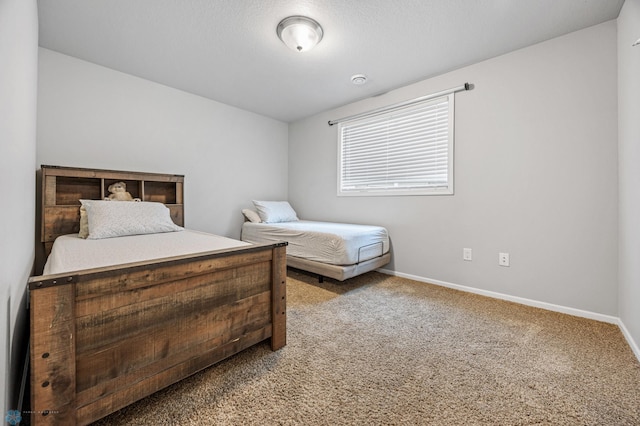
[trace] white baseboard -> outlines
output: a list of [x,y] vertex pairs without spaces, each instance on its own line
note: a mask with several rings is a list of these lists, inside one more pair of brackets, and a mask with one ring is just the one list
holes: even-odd
[[619,317],[611,316],[559,305],[504,294],[461,285],[398,272],[385,269],[377,269],[377,271],[388,275],[396,276],[450,288],[457,290],[512,302],[575,316],[618,325],[636,357],[640,362],[640,349],[628,331]]
[[624,336],[638,360],[640,361],[640,349],[629,332],[624,324],[621,319],[619,319],[617,324],[621,330]]

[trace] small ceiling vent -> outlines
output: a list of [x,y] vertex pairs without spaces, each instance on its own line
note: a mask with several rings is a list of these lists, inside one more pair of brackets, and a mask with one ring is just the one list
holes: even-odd
[[355,85],[363,85],[367,82],[367,78],[365,75],[361,74],[356,74],[351,77],[351,82]]

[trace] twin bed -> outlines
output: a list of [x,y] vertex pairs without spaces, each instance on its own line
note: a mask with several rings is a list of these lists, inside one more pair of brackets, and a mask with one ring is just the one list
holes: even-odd
[[303,270],[319,275],[321,283],[324,276],[342,281],[386,265],[390,260],[389,241],[386,229],[378,226],[358,225],[300,220],[277,223],[269,223],[245,221],[242,227],[242,240],[256,244],[272,243],[276,241],[287,241],[287,266]]
[[[274,352],[286,344],[286,265],[340,281],[382,266],[389,261],[389,241],[385,228],[298,220],[288,203],[255,202],[258,209],[242,227],[242,241],[183,229],[183,176],[175,175],[43,166],[39,172],[39,196],[40,250],[36,256],[36,272],[42,274],[29,279],[30,302],[31,424],[88,424],[259,342],[268,340]],[[144,202],[103,201],[109,186],[123,181],[132,197]]]
[[[100,239],[91,239],[91,215],[89,219],[89,239],[80,239],[80,200],[103,200],[107,187],[122,180],[135,199],[164,204],[167,217],[176,225],[183,225],[183,176],[42,166],[40,196],[41,252],[37,259],[36,271],[48,269],[45,275],[31,277],[29,281],[30,304],[31,424],[88,424],[259,342],[269,340],[273,351],[286,345],[286,243],[253,245],[221,237],[183,230],[153,234]],[[104,202],[116,207],[154,204],[114,201]],[[152,249],[150,253],[139,253],[140,246]],[[54,255],[42,266],[51,251]]]

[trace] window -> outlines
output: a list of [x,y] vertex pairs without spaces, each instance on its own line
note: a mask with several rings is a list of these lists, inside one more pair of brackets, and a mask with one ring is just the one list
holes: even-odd
[[369,196],[453,194],[453,128],[454,94],[446,96],[362,119],[340,123],[338,131],[339,136],[338,159],[338,196]]

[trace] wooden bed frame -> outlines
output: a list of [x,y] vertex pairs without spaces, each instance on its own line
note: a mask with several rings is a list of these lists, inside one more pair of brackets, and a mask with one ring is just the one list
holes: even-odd
[[[273,351],[286,345],[286,243],[251,246],[46,276],[34,276],[29,279],[30,302],[31,424],[86,425],[259,342],[269,339]],[[183,226],[183,176],[43,166],[40,170],[42,203],[40,211],[41,239],[46,254],[57,236],[77,232],[79,225],[79,199],[103,199],[107,186],[116,181],[126,181],[128,192],[144,201],[158,201],[167,204],[176,223]]]

